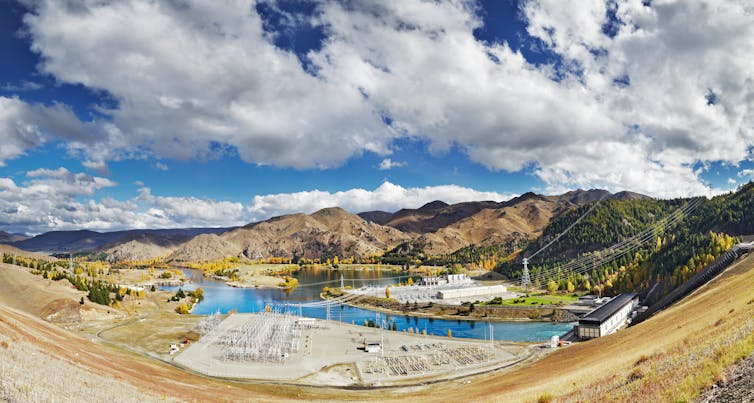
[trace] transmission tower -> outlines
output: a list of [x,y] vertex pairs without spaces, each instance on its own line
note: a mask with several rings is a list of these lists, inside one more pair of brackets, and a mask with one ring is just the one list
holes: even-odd
[[530,284],[530,277],[528,267],[528,258],[523,258],[523,272],[521,282],[521,284],[524,289],[528,289],[528,288]]

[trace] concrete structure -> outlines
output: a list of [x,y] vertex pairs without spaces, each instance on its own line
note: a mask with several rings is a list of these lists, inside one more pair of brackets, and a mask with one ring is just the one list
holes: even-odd
[[449,274],[445,276],[446,280],[446,283],[450,285],[461,284],[465,284],[470,282],[470,278],[467,277],[466,274]]
[[612,299],[608,302],[580,318],[577,330],[577,336],[581,339],[587,339],[601,337],[612,333],[625,324],[631,313],[638,304],[638,296],[634,293],[628,293],[624,294],[620,294]]
[[436,286],[442,284],[440,283],[445,284],[445,282],[441,277],[435,276],[422,276],[419,285],[428,286]]
[[368,353],[379,353],[382,351],[381,344],[378,342],[371,342],[365,344],[365,351]]
[[506,292],[507,288],[502,285],[494,285],[492,286],[486,286],[470,287],[446,289],[438,291],[438,297],[441,299],[465,298],[476,297],[484,297],[492,295],[500,295]]
[[464,274],[447,274],[440,277],[438,276],[423,276],[420,281],[419,285],[431,286],[450,285],[459,285],[468,284],[472,282],[472,280]]
[[610,300],[610,298],[604,297],[598,297],[594,295],[585,295],[580,297],[579,296],[578,304],[588,306],[598,306],[605,303]]

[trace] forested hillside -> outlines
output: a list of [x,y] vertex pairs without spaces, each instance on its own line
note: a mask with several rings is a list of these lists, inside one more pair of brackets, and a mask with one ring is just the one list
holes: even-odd
[[[682,220],[649,238],[638,247],[614,260],[591,266],[562,271],[555,282],[546,274],[579,258],[590,256],[599,261],[606,248],[630,237],[649,227],[655,227],[660,220],[691,201],[690,199],[662,200],[605,200],[551,246],[531,260],[530,273],[537,285],[554,290],[582,290],[610,295],[630,291],[643,293],[654,301],[688,279],[736,243],[739,236],[754,234],[754,184],[749,183],[735,192],[704,201]],[[530,256],[571,225],[592,206],[587,205],[556,218],[545,228],[541,237],[533,242],[512,261],[499,263],[496,269],[510,278],[520,278],[522,269],[521,258]]]

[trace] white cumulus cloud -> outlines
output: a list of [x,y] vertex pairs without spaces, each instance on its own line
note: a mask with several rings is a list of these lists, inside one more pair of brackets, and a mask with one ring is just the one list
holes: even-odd
[[[535,65],[506,43],[477,41],[473,31],[482,27],[481,8],[472,1],[320,2],[306,23],[323,27],[326,37],[321,46],[306,53],[304,64],[293,52],[276,47],[252,0],[237,0],[219,4],[195,1],[151,2],[141,0],[68,2],[39,0],[23,20],[34,51],[41,55],[39,70],[61,82],[77,84],[110,94],[116,106],[98,108],[107,118],[83,124],[66,107],[33,105],[14,98],[0,98],[0,135],[4,141],[0,164],[50,140],[63,140],[74,155],[85,155],[91,167],[103,161],[152,155],[158,159],[204,159],[218,157],[231,150],[247,162],[299,168],[331,168],[366,152],[388,155],[397,138],[422,139],[433,153],[457,146],[472,160],[493,170],[531,170],[552,189],[579,187],[623,188],[660,197],[715,193],[692,167],[714,161],[735,164],[749,157],[754,137],[754,11],[745,1],[620,0],[525,0],[520,6],[528,33],[563,62]],[[602,28],[611,23],[610,36]]]
[[381,170],[389,170],[393,168],[403,167],[407,165],[407,163],[402,161],[393,161],[389,158],[384,158],[380,163],[378,167]]
[[481,191],[455,185],[430,186],[426,187],[404,187],[388,182],[383,182],[380,186],[373,190],[355,188],[344,191],[332,192],[317,190],[255,196],[249,205],[248,210],[253,220],[260,220],[274,216],[298,212],[311,213],[323,208],[337,206],[353,213],[376,210],[392,212],[402,208],[417,208],[431,201],[440,200],[450,204],[467,201],[477,201],[484,200],[501,201],[509,199],[515,195]]
[[70,230],[85,229],[107,231],[140,228],[232,227],[263,220],[280,215],[299,212],[310,213],[323,208],[338,206],[355,213],[371,210],[395,211],[401,208],[416,208],[435,199],[451,203],[482,200],[500,201],[510,199],[513,195],[482,191],[454,185],[419,187],[404,187],[387,182],[372,190],[356,188],[337,192],[329,192],[317,190],[255,196],[248,205],[237,202],[187,196],[170,196],[154,195],[150,188],[142,186],[135,197],[121,201],[101,194],[104,190],[118,186],[113,180],[84,173],[74,173],[62,167],[57,169],[39,169],[27,172],[23,182],[19,183],[10,178],[0,178],[0,230],[32,234],[56,230]]

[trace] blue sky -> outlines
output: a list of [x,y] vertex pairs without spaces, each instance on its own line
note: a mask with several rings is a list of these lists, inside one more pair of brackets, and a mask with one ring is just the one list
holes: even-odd
[[[0,231],[35,233],[56,229],[117,229],[137,227],[226,226],[337,204],[353,211],[415,207],[438,198],[451,202],[484,199],[502,200],[529,191],[552,194],[578,188],[627,189],[659,197],[717,194],[747,182],[752,175],[751,148],[754,144],[752,87],[754,43],[751,14],[733,2],[713,9],[700,2],[663,1],[647,5],[619,1],[459,2],[342,2],[236,1],[222,8],[191,1],[182,7],[137,1],[81,3],[75,6],[44,0],[28,6],[6,0],[0,7],[0,138]],[[706,33],[688,32],[693,25]]]

